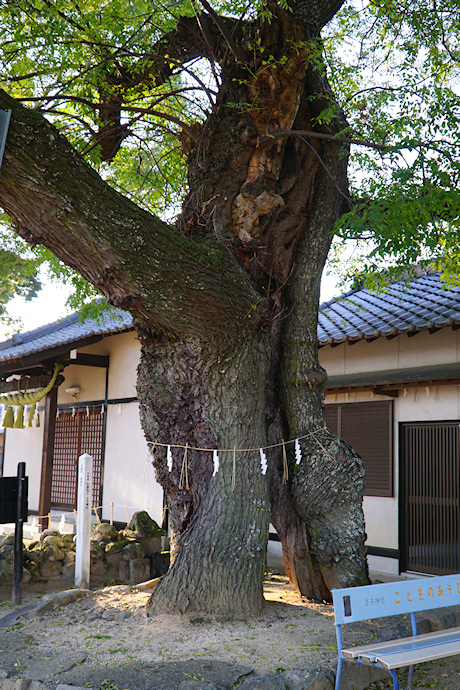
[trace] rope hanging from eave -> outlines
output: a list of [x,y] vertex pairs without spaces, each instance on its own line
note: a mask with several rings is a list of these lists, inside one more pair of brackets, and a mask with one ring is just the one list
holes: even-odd
[[[55,363],[53,374],[47,386],[30,392],[21,392],[4,394],[0,395],[0,404],[6,405],[6,408],[2,423],[2,427],[7,428],[24,428],[24,405],[33,405],[33,411],[35,414],[35,406],[40,401],[51,391],[54,386],[60,372],[65,368],[61,363]],[[31,427],[33,415],[31,409],[27,425]],[[12,406],[18,406],[18,411],[15,421]]]

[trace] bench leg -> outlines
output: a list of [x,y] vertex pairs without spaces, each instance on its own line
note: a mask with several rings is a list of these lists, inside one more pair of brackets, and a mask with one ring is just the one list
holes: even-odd
[[413,676],[414,667],[412,664],[409,668],[407,685],[406,688],[406,690],[410,690]]
[[400,686],[399,685],[398,677],[395,671],[391,670],[389,670],[389,672],[393,680],[394,688],[394,690],[399,690]]
[[340,690],[340,686],[342,670],[343,662],[343,658],[339,655],[337,668],[335,686],[335,690]]

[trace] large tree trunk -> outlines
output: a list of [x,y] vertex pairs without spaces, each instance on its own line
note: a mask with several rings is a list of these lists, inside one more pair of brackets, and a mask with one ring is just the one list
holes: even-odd
[[[172,448],[173,466],[170,472],[166,465],[166,447],[157,445],[153,450],[157,475],[166,490],[175,543],[173,547],[174,562],[166,578],[155,590],[152,605],[156,611],[211,611],[216,614],[246,616],[260,612],[263,603],[262,588],[270,514],[267,482],[260,470],[259,452],[240,452],[242,448],[265,445],[264,413],[265,409],[265,372],[269,358],[264,339],[252,341],[243,335],[237,349],[223,355],[217,350],[195,342],[158,342],[149,346],[144,345],[138,375],[138,389],[143,427],[151,442],[183,444],[181,449]],[[213,477],[213,457],[211,452],[193,450],[193,448],[225,448],[219,455],[219,468]],[[186,444],[192,447],[184,458]]]
[[[259,47],[247,61],[227,59],[217,106],[202,129],[197,143],[190,142],[189,190],[178,228],[171,228],[111,190],[38,113],[30,113],[0,92],[0,106],[14,109],[0,183],[0,202],[15,220],[18,233],[32,244],[41,242],[101,289],[111,302],[132,312],[143,348],[137,383],[142,425],[151,447],[158,479],[165,488],[173,531],[174,563],[149,604],[156,611],[198,611],[238,616],[258,615],[263,604],[262,587],[270,514],[282,542],[287,572],[302,594],[321,600],[329,597],[329,588],[367,581],[362,505],[363,473],[362,464],[347,446],[323,429],[322,399],[325,375],[318,364],[316,329],[319,282],[335,222],[346,198],[346,149],[327,138],[342,131],[346,123],[339,114],[325,125],[320,111],[331,106],[332,97],[321,71],[308,60],[313,47],[306,27],[275,6],[273,21],[252,23],[243,40]],[[281,442],[301,437],[303,461],[297,465],[291,442],[284,457]],[[262,475],[259,448],[270,445],[268,475]],[[220,470],[213,476],[212,448],[220,448]],[[173,450],[173,469],[167,467],[167,445],[182,446]],[[297,130],[295,137],[279,133]]]

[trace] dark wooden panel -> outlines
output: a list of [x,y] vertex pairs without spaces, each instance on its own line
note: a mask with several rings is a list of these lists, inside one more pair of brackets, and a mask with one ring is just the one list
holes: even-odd
[[366,470],[366,495],[387,496],[393,496],[392,401],[383,400],[360,403],[350,403],[325,405],[325,416],[326,424],[330,430],[338,435],[352,447],[362,459]]
[[334,434],[338,435],[338,405],[325,405],[324,410],[324,416],[326,425],[329,430]]

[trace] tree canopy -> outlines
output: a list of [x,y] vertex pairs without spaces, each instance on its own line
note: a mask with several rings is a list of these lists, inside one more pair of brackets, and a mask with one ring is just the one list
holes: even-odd
[[[16,0],[0,7],[4,39],[0,55],[3,88],[20,101],[46,115],[111,185],[146,208],[169,220],[177,216],[186,193],[185,154],[201,134],[201,127],[216,104],[226,58],[236,49],[235,32],[243,32],[260,13],[270,14],[270,3],[221,3],[175,2],[152,5],[146,1],[91,3]],[[441,263],[452,281],[458,263],[459,171],[459,9],[457,0],[431,4],[422,1],[346,3],[323,30],[323,41],[312,50],[319,69],[325,65],[335,98],[320,112],[319,119],[326,123],[340,107],[348,120],[339,136],[351,141],[350,188],[341,190],[350,206],[337,223],[337,239],[358,241],[361,261],[349,271],[356,274],[381,272],[383,266],[397,265],[406,267],[424,259]],[[288,59],[267,54],[259,39],[248,36],[243,50],[258,56],[261,66]],[[54,276],[64,271],[47,253],[39,250],[27,268],[46,260]],[[76,296],[72,306],[81,303],[88,289],[74,276]],[[341,5],[338,1],[317,24],[309,18],[312,34]],[[301,15],[301,1],[291,6]],[[250,68],[240,78],[251,80]],[[5,301],[9,293],[5,283]]]

